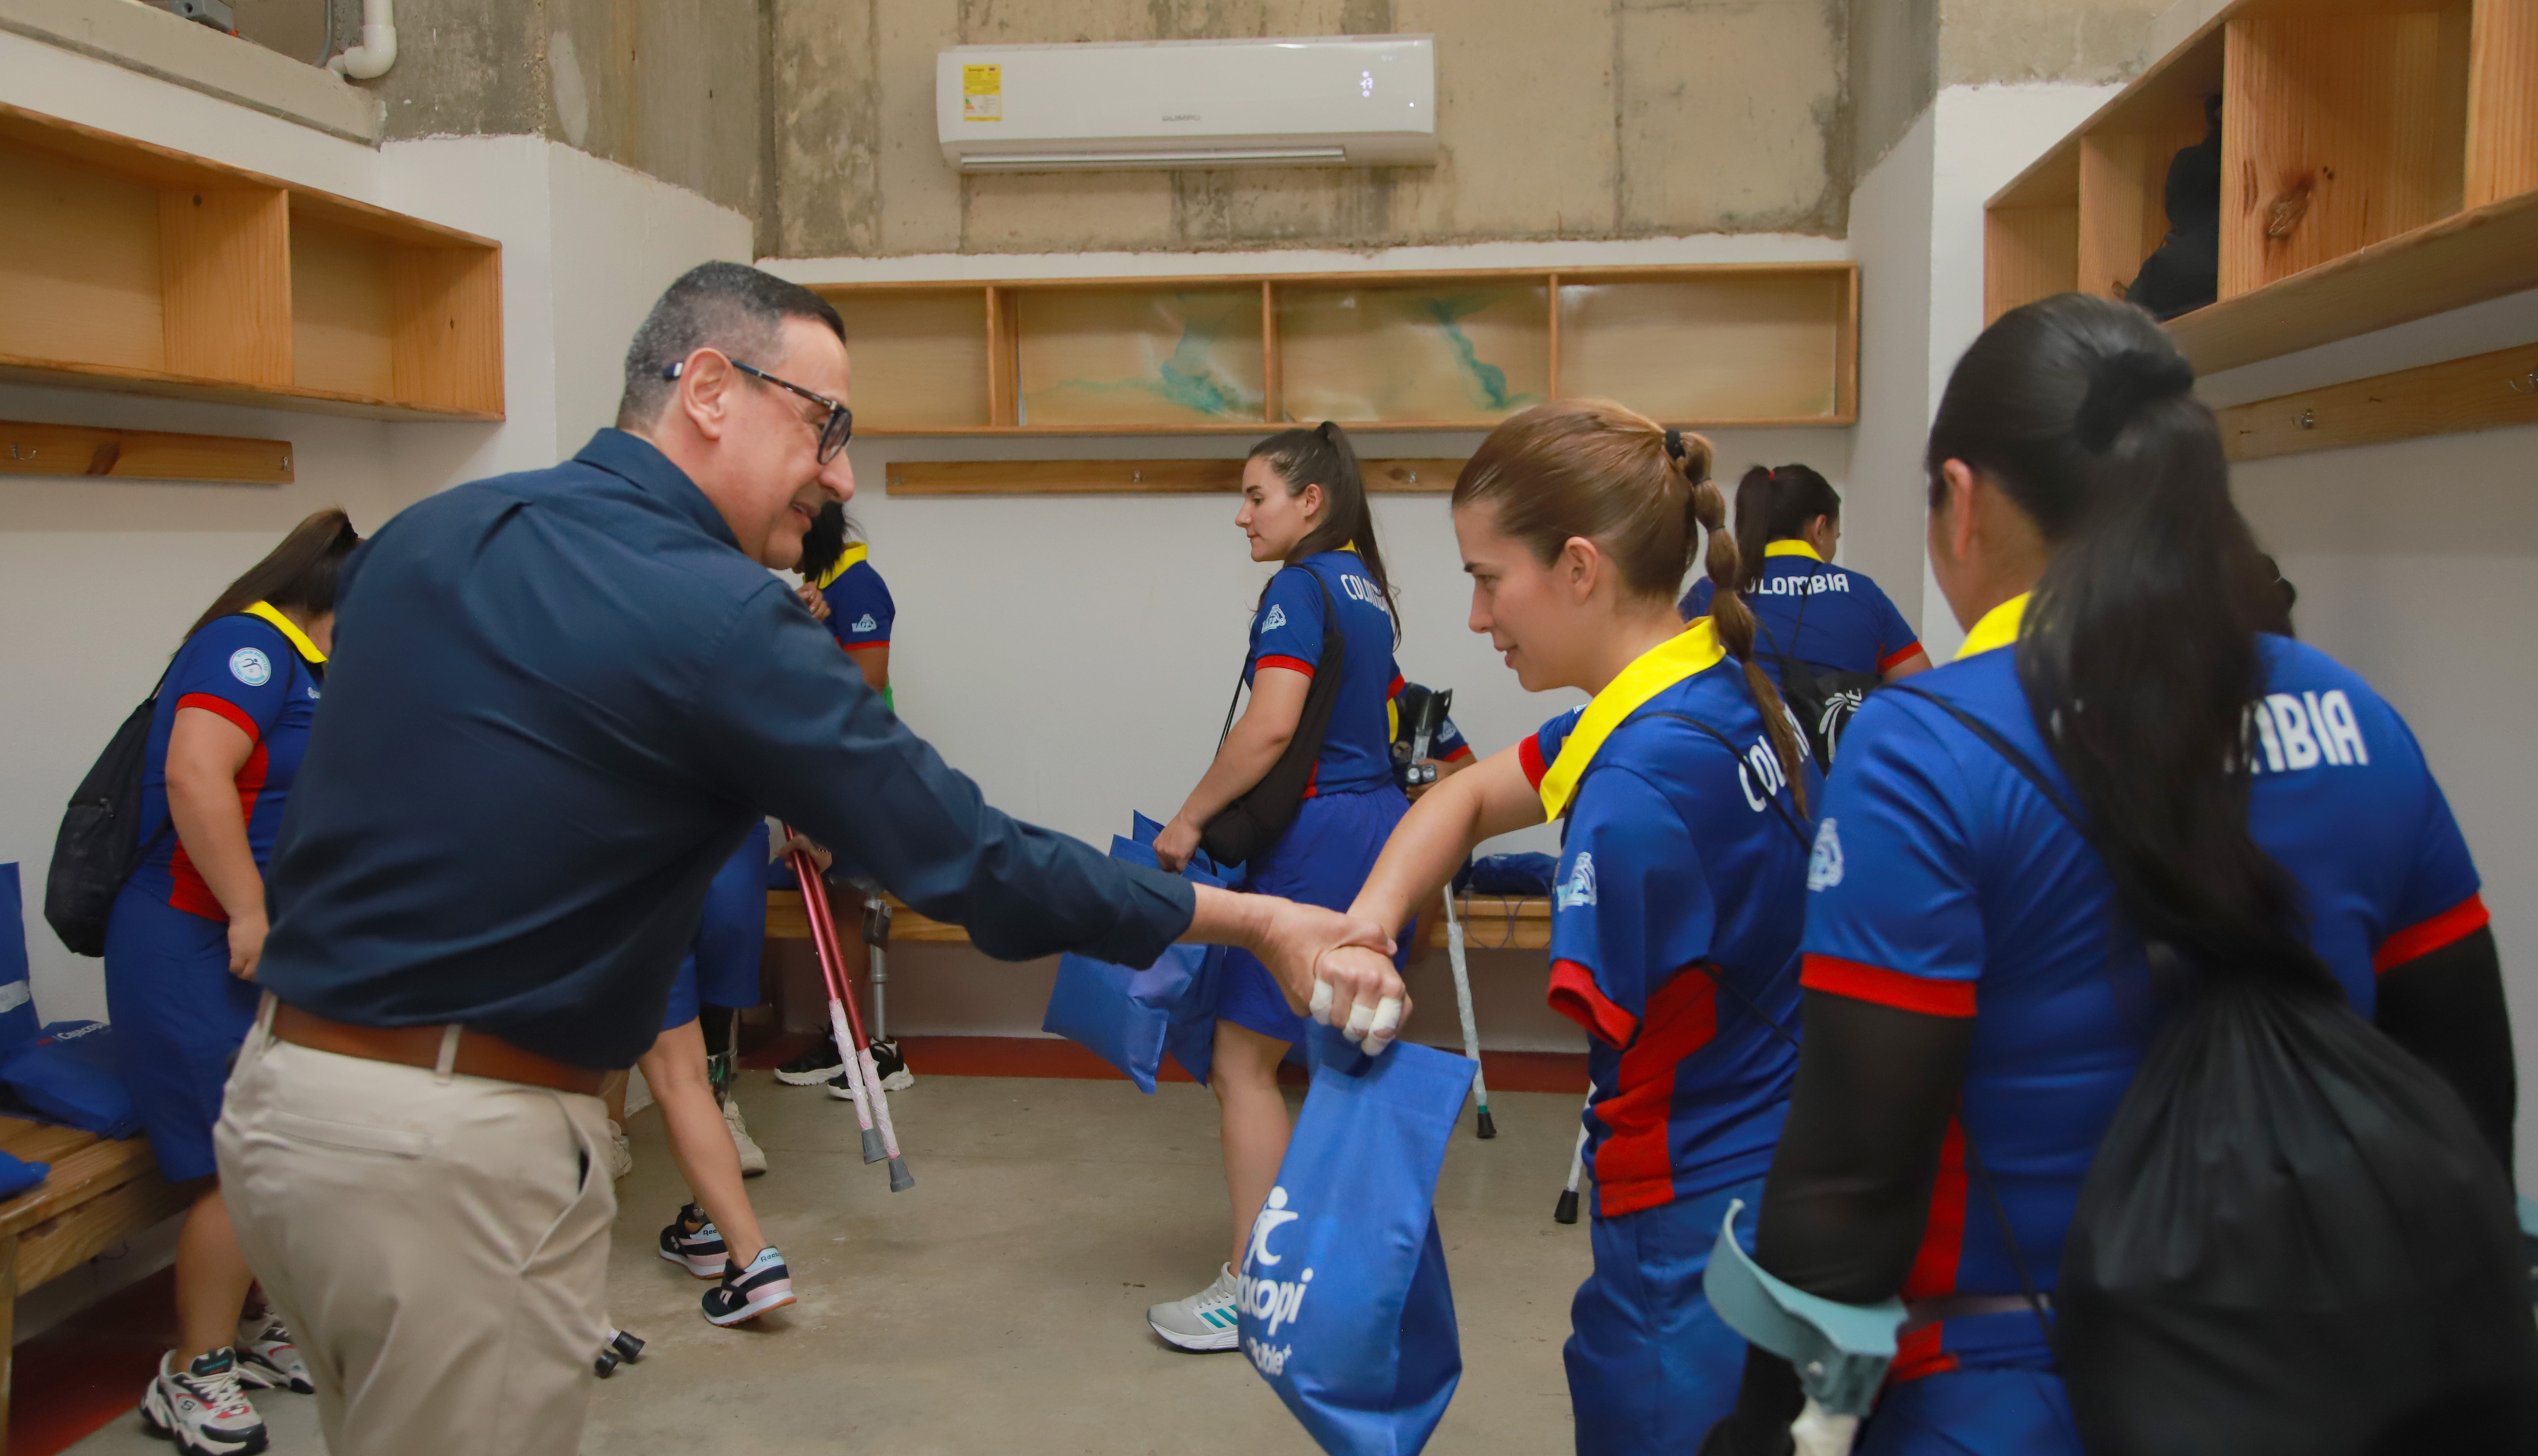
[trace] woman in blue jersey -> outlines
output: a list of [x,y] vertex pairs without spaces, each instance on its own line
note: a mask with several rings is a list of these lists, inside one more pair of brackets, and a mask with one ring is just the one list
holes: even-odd
[[[1341,429],[1327,422],[1314,430],[1288,430],[1257,444],[1246,462],[1236,523],[1250,541],[1250,560],[1283,563],[1262,593],[1250,630],[1245,674],[1251,699],[1196,787],[1154,843],[1168,869],[1179,870],[1199,845],[1204,825],[1275,767],[1293,738],[1322,661],[1324,626],[1335,613],[1344,662],[1326,732],[1295,818],[1278,841],[1241,866],[1249,891],[1338,909],[1350,901],[1408,802],[1392,776],[1390,704],[1401,684],[1392,656],[1397,637],[1390,592],[1354,448]],[[1150,1307],[1149,1323],[1169,1343],[1195,1352],[1237,1348],[1235,1275],[1244,1238],[1274,1183],[1292,1130],[1275,1070],[1306,1028],[1258,959],[1238,950],[1228,954],[1210,1082],[1221,1103],[1221,1127],[1233,1221],[1230,1258],[1210,1286],[1193,1296]]]
[[[1929,668],[1929,660],[1915,633],[1879,586],[1863,572],[1832,564],[1840,537],[1840,498],[1829,482],[1809,465],[1791,464],[1776,467],[1753,466],[1741,480],[1735,497],[1735,530],[1742,565],[1735,588],[1758,619],[1758,657],[1776,685],[1783,680],[1782,655],[1803,662],[1816,672],[1874,675],[1891,682]],[[1687,621],[1707,615],[1716,587],[1704,576],[1684,596],[1680,610]]]
[[[2467,846],[2408,726],[2363,680],[2319,651],[2274,632],[2283,611],[2231,496],[2221,432],[2173,343],[2138,308],[2072,293],[2010,311],[1957,364],[1929,434],[1928,560],[1967,639],[1957,661],[1865,705],[1846,737],[1809,877],[1804,1055],[1761,1215],[1758,1260],[1802,1291],[1859,1305],[1901,1295],[1909,1314],[1886,1390],[1859,1434],[1861,1452],[2080,1456],[2082,1445],[2047,1338],[2058,1270],[2088,1168],[2152,1042],[2164,985],[2141,947],[2171,946],[2187,988],[2267,972],[2344,999],[2453,1085],[2507,1170],[2515,1072],[2497,956]],[[1712,1434],[1709,1452],[1785,1452],[1801,1400],[1787,1361],[1756,1352],[1736,1417]],[[2051,797],[1982,735],[1987,731],[2062,785]],[[2093,827],[2085,840],[2056,798]]]
[[1435,786],[1396,829],[1352,911],[1397,930],[1484,839],[1551,820],[1565,825],[1552,920],[1549,1001],[1587,1031],[1593,1091],[1586,1121],[1595,1185],[1592,1276],[1576,1293],[1567,1356],[1579,1453],[1684,1453],[1734,1402],[1744,1343],[1708,1309],[1701,1284],[1727,1202],[1757,1200],[1798,1057],[1793,1040],[1809,820],[1821,781],[1753,648],[1754,621],[1731,591],[1716,613],[1685,626],[1675,596],[1706,527],[1708,579],[1734,583],[1740,563],[1705,442],[1602,401],[1537,406],[1499,426],[1463,469],[1452,496],[1454,528],[1474,589],[1470,628],[1488,633],[1528,692],[1573,687],[1594,695],[1520,742]]
[[321,695],[340,567],[360,540],[343,511],[313,513],[219,596],[188,630],[158,693],[144,768],[140,863],[114,902],[103,956],[107,1004],[120,1070],[165,1178],[199,1188],[179,1234],[174,1266],[179,1347],[165,1357],[143,1400],[145,1421],[195,1456],[261,1449],[266,1431],[242,1388],[312,1390],[302,1360],[278,1318],[240,1318],[253,1278],[234,1236],[217,1174],[212,1141],[230,1063],[253,1021],[260,995],[253,981],[269,924],[263,876]]

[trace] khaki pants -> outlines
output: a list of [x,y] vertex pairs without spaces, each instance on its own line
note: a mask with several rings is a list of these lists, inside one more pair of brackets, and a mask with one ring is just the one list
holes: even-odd
[[215,1141],[223,1188],[246,1259],[292,1329],[314,1381],[325,1444],[335,1456],[568,1455],[576,1451],[605,1326],[606,1264],[615,1206],[603,1105],[598,1098],[322,1052],[269,1037],[270,998],[229,1083]]

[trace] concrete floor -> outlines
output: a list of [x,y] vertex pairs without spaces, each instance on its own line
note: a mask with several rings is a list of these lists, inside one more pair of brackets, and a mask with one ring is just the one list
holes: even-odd
[[[1119,1082],[929,1078],[892,1103],[918,1187],[894,1197],[880,1165],[864,1166],[850,1105],[749,1073],[741,1104],[774,1167],[749,1186],[763,1223],[791,1265],[800,1302],[741,1330],[714,1330],[697,1312],[703,1285],[656,1257],[656,1232],[684,1199],[654,1112],[634,1118],[635,1171],[623,1181],[610,1286],[614,1318],[650,1342],[641,1363],[598,1384],[582,1450],[612,1456],[787,1456],[793,1452],[983,1453],[1310,1453],[1310,1440],[1239,1354],[1189,1356],[1165,1347],[1143,1323],[1144,1306],[1199,1289],[1224,1257],[1228,1228],[1213,1098],[1197,1086],[1166,1084],[1152,1098]],[[1556,1456],[1573,1445],[1561,1355],[1570,1296],[1590,1265],[1585,1224],[1563,1227],[1550,1219],[1577,1122],[1574,1095],[1496,1093],[1497,1140],[1474,1140],[1468,1110],[1439,1181],[1438,1209],[1461,1329],[1466,1373],[1432,1450]],[[318,1452],[312,1400],[282,1394],[261,1399],[277,1456]],[[132,1417],[73,1447],[84,1456],[165,1456]]]

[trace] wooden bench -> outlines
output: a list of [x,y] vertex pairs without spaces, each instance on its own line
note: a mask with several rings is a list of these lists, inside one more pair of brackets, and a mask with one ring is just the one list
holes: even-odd
[[[0,1116],[0,1148],[26,1161],[48,1164],[48,1176],[41,1183],[0,1203],[0,1353],[13,1348],[15,1297],[66,1273],[116,1244],[185,1210],[190,1196],[162,1178],[146,1137],[107,1141],[87,1132]],[[10,1386],[5,1354],[0,1354],[0,1456],[4,1456]]]

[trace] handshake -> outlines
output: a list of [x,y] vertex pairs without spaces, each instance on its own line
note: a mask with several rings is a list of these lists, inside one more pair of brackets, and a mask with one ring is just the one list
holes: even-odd
[[1368,919],[1281,898],[1197,886],[1197,910],[1183,941],[1237,945],[1258,957],[1280,984],[1292,1009],[1323,1024],[1339,1026],[1350,1041],[1362,1044],[1369,1054],[1378,1054],[1395,1039],[1411,1002],[1391,959],[1396,943],[1386,928]]

